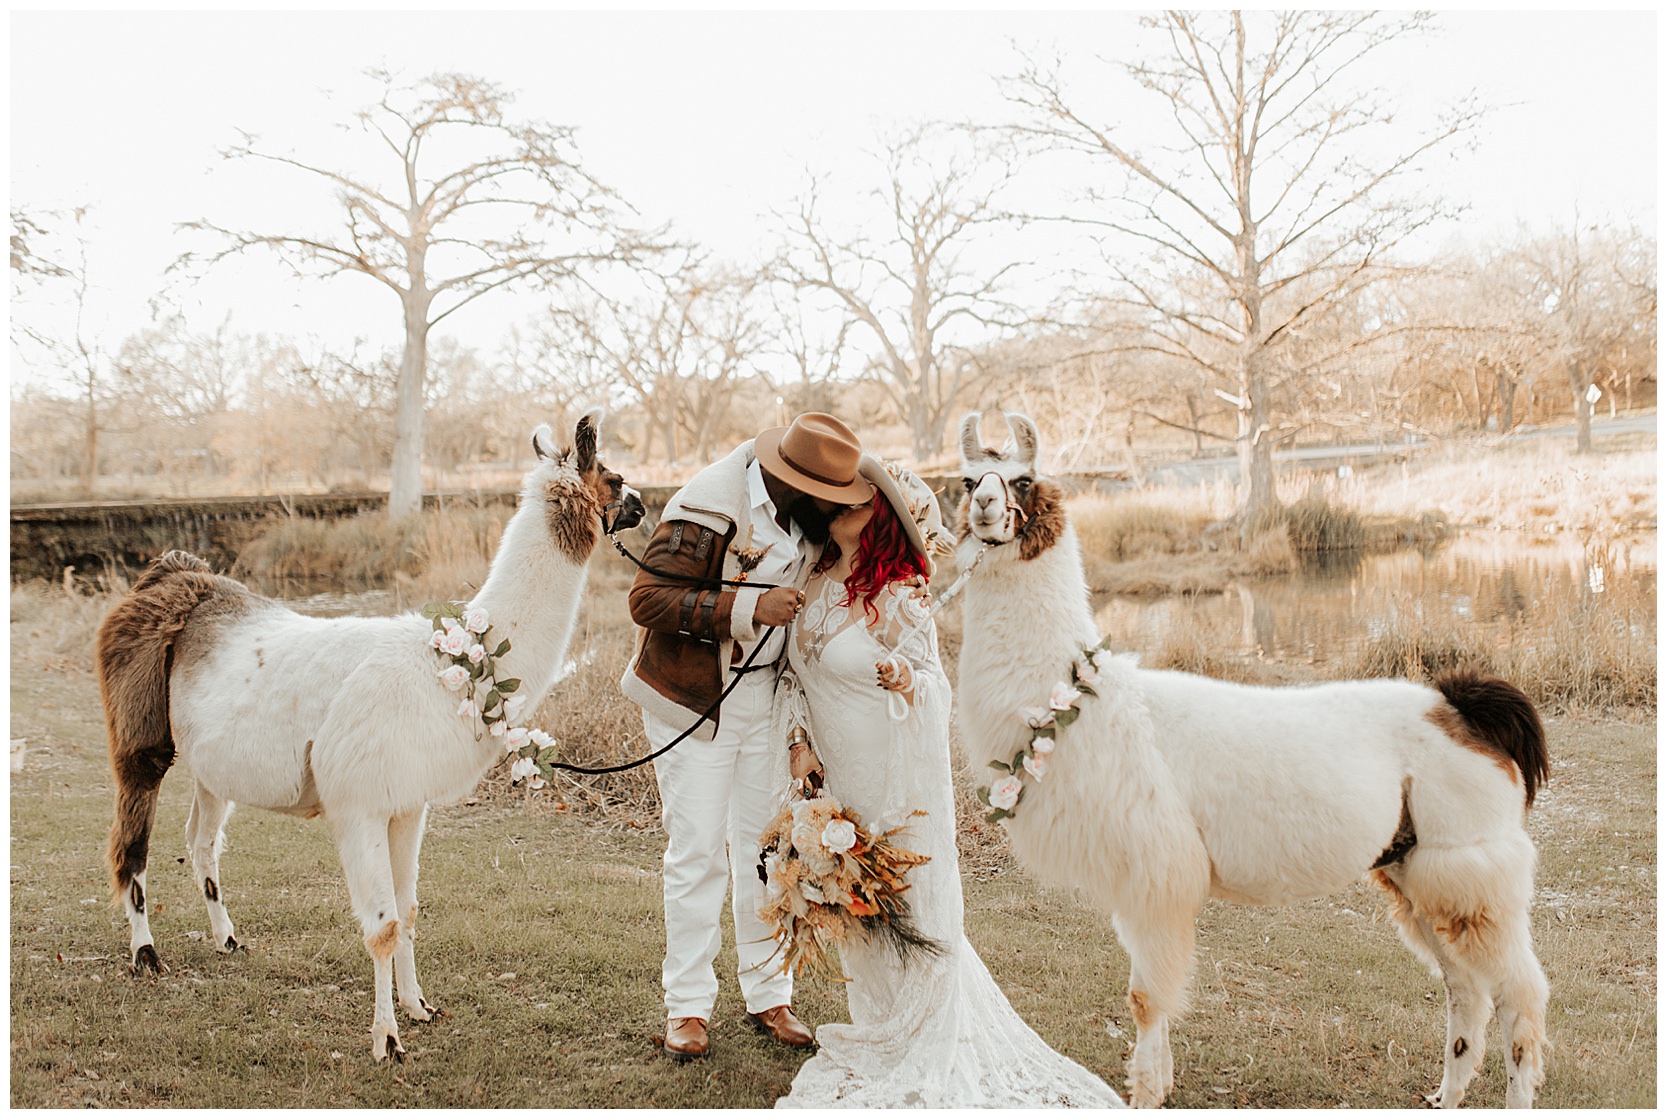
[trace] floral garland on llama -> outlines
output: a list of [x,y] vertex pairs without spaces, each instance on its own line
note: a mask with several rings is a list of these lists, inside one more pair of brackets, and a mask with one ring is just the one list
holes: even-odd
[[[509,770],[514,782],[530,778],[530,788],[540,789],[554,776],[549,760],[557,744],[543,729],[528,728],[518,722],[526,707],[526,697],[513,694],[521,687],[519,678],[498,678],[496,662],[512,648],[507,638],[488,652],[491,628],[487,611],[462,602],[431,603],[420,612],[433,623],[429,643],[444,666],[435,674],[448,691],[463,694],[455,714],[473,721],[478,719],[487,734],[504,739],[505,755],[517,755]],[[483,731],[476,729],[477,741]]]
[[1039,782],[1046,776],[1059,731],[1067,727],[1080,716],[1079,702],[1083,696],[1097,696],[1103,673],[1111,657],[1110,638],[1103,638],[1097,645],[1084,647],[1071,664],[1069,678],[1054,685],[1046,706],[1026,706],[1019,708],[1018,714],[1031,732],[1031,737],[1009,762],[991,760],[988,766],[1004,773],[988,786],[978,787],[979,801],[991,810],[986,815],[987,822],[994,823],[1013,817],[1025,791],[1024,774]]

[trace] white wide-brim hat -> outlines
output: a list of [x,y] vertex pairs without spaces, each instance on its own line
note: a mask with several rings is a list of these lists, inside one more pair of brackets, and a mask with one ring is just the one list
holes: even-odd
[[858,468],[861,477],[871,482],[897,514],[912,547],[925,561],[929,577],[935,572],[935,557],[954,554],[954,542],[945,527],[938,498],[914,472],[894,462],[882,460],[864,452]]

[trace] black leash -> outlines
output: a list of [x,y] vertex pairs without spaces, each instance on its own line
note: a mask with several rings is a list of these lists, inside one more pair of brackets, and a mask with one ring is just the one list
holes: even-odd
[[[615,766],[591,768],[556,762],[549,763],[551,768],[586,775],[599,775],[625,771],[652,762],[686,739],[718,710],[723,700],[729,696],[744,675],[753,669],[753,662],[769,639],[767,633],[757,640],[752,651],[739,668],[734,670],[734,678],[693,724],[665,746],[642,758]],[[642,570],[658,577],[705,586],[732,586],[765,589],[777,589],[780,585],[669,573],[648,566],[629,552],[613,531],[608,536],[616,550]],[[769,631],[783,627],[769,626]]]
[[762,651],[767,639],[767,635],[759,638],[751,652],[739,668],[734,670],[734,678],[693,725],[686,729],[668,744],[653,753],[631,762],[608,767],[590,768],[555,762],[549,763],[551,768],[587,775],[596,775],[620,772],[641,766],[658,758],[686,739],[719,708],[722,702],[733,690],[743,676],[752,669],[754,659]]

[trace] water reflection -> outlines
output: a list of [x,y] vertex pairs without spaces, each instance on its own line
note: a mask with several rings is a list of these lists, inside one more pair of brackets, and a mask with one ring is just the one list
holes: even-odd
[[1166,635],[1187,626],[1207,636],[1220,652],[1303,660],[1334,660],[1358,651],[1366,641],[1399,623],[1413,621],[1456,628],[1484,627],[1505,640],[1510,627],[1538,609],[1563,604],[1602,604],[1606,596],[1626,595],[1636,600],[1649,628],[1655,627],[1655,539],[1590,547],[1573,540],[1532,542],[1495,534],[1464,535],[1432,552],[1407,551],[1334,560],[1289,577],[1233,584],[1222,594],[1171,597],[1156,600],[1103,597],[1095,603],[1100,630],[1125,649],[1148,650],[1162,646]]

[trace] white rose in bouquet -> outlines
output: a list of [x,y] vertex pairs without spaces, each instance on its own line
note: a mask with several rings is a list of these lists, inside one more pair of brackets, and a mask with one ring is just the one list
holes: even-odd
[[844,819],[835,819],[824,828],[821,835],[821,842],[828,850],[841,853],[851,850],[856,842],[856,829],[854,824]]

